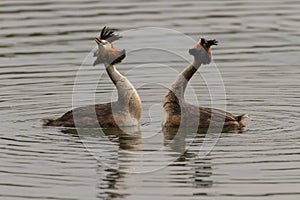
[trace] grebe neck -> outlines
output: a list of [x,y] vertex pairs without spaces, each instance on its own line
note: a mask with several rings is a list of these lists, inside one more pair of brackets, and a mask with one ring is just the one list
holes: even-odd
[[195,63],[197,62],[193,62],[184,69],[178,76],[176,80],[171,86],[170,90],[179,98],[184,99],[184,94],[188,83],[192,77],[200,67],[202,65]]
[[133,86],[126,77],[121,74],[115,67],[114,65],[109,64],[105,64],[105,67],[108,74],[113,83],[116,87],[118,92],[118,101],[117,101],[120,106],[120,108],[124,109],[125,111],[129,111],[133,118],[140,119],[142,110],[142,104],[139,96],[137,92]]

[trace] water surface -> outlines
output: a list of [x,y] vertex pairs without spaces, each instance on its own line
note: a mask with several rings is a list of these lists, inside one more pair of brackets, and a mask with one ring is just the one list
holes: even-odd
[[[1,116],[0,147],[0,198],[5,200],[32,199],[54,199],[58,200],[81,199],[215,199],[299,199],[300,171],[299,81],[300,5],[299,1],[239,1],[114,1],[45,0],[40,2],[31,0],[1,0],[0,5],[0,112]],[[130,51],[120,70],[138,89],[144,104],[144,113],[140,129],[117,131],[123,133],[122,137],[104,136],[97,130],[82,131],[80,135],[57,128],[43,128],[39,119],[59,116],[71,108],[74,82],[83,61],[95,46],[93,39],[103,25],[108,25],[123,33],[124,38],[117,44],[118,48],[134,49],[140,45],[161,46],[161,50],[151,48],[138,51]],[[205,140],[203,135],[183,132],[175,140],[169,130],[162,130],[160,126],[162,115],[160,104],[166,89],[162,86],[171,84],[176,76],[188,63],[189,57],[187,51],[195,42],[191,40],[178,44],[165,31],[147,32],[143,35],[130,35],[130,30],[144,27],[158,27],[176,31],[197,40],[200,35],[210,38],[217,38],[221,43],[214,50],[214,61],[220,71],[227,95],[216,97],[226,101],[226,109],[235,114],[249,113],[252,118],[248,130],[243,133],[222,134],[211,152],[205,156],[197,156]],[[77,83],[81,86],[82,97],[76,100],[78,104],[85,105],[91,103],[84,92],[93,87],[98,80],[96,102],[107,102],[114,98],[114,87],[101,66],[93,67],[87,64]],[[197,95],[199,105],[210,106],[211,100],[204,78],[212,68],[206,66],[192,79],[188,97],[192,103]],[[171,49],[180,54],[183,58],[165,49]],[[104,74],[99,81],[97,74]],[[92,63],[92,57],[85,62]],[[207,143],[215,144],[213,139]]]

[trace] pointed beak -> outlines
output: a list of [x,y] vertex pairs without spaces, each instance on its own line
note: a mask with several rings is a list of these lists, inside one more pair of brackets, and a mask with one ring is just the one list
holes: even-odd
[[99,38],[95,38],[95,40],[98,45],[102,44],[102,42]]

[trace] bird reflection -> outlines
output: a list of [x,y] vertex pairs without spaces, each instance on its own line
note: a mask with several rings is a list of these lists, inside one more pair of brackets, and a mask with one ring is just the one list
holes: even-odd
[[[77,130],[77,132],[88,151],[92,152],[98,162],[97,173],[97,199],[110,199],[131,198],[133,187],[142,189],[144,185],[138,185],[146,181],[156,181],[166,177],[165,185],[172,190],[174,185],[182,187],[193,187],[195,190],[195,195],[207,195],[203,192],[203,188],[209,188],[213,186],[213,181],[211,177],[213,172],[210,156],[199,156],[199,152],[207,135],[206,131],[201,131],[195,132],[191,129],[183,128],[166,127],[162,129],[164,137],[163,142],[164,147],[158,155],[158,157],[149,155],[149,147],[145,146],[146,140],[142,143],[142,134],[139,128],[132,127],[124,129],[100,129],[91,129]],[[137,173],[140,165],[160,165],[165,160],[169,160],[172,162],[164,162],[167,164],[162,168],[145,174]],[[158,185],[163,184],[158,182]]]
[[131,127],[127,127],[117,128],[119,127],[113,128],[101,129],[79,128],[65,129],[61,131],[64,133],[73,134],[78,136],[82,139],[93,138],[100,138],[100,137],[108,142],[110,142],[114,145],[117,145],[120,149],[127,150],[140,150],[141,138],[141,132],[139,127],[135,126]]
[[[181,127],[163,127],[164,139],[164,145],[169,147],[173,151],[179,154],[178,158],[170,165],[173,166],[191,167],[189,172],[188,170],[187,175],[192,175],[193,179],[190,180],[195,188],[212,187],[213,182],[210,178],[212,174],[212,167],[211,160],[209,156],[201,156],[201,152],[200,149],[202,148],[203,142],[206,136],[211,133],[209,129],[197,129],[196,132],[193,128]],[[201,195],[206,195],[205,193],[201,193]]]
[[164,136],[164,144],[165,146],[170,145],[171,148],[175,151],[181,153],[185,153],[186,151],[186,140],[190,140],[192,143],[193,139],[201,139],[205,138],[206,134],[208,133],[208,129],[204,128],[203,129],[199,129],[184,127],[163,127],[162,129]]
[[71,134],[75,134],[80,137],[84,145],[91,154],[96,158],[98,162],[97,173],[98,178],[97,189],[98,187],[97,196],[100,199],[106,199],[123,198],[129,194],[120,193],[119,189],[128,187],[124,179],[131,175],[126,172],[135,170],[133,168],[134,166],[130,164],[132,161],[136,160],[136,156],[133,152],[141,150],[141,132],[139,127],[123,127],[121,128],[97,129],[72,129],[64,130],[63,132]]

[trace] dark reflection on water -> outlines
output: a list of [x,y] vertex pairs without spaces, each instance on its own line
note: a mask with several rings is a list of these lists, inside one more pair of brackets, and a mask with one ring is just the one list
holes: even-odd
[[[128,196],[130,194],[122,194],[118,192],[119,187],[118,183],[122,181],[123,183],[126,176],[130,176],[126,171],[126,167],[132,162],[130,154],[141,150],[141,132],[139,127],[122,127],[124,128],[98,129],[67,129],[62,132],[69,134],[73,134],[79,136],[85,145],[85,148],[92,153],[94,157],[98,160],[97,177],[98,181],[97,185],[98,191],[98,197],[105,199],[119,198]],[[93,152],[93,147],[89,145],[89,141],[96,139],[100,141],[104,140],[108,140],[111,146],[115,146],[114,150],[110,149],[110,152],[105,152],[105,147],[98,147],[104,151],[94,151]]]
[[[98,191],[98,197],[103,199],[126,198],[132,195],[125,190],[137,187],[130,180],[145,176],[158,174],[166,176],[165,169],[159,169],[159,172],[155,171],[150,171],[143,173],[138,171],[139,156],[145,154],[147,157],[147,151],[142,149],[142,134],[139,127],[122,127],[124,128],[102,129],[66,129],[61,132],[80,137],[85,147],[98,161],[97,176],[98,181],[97,185]],[[182,186],[187,184],[194,188],[212,188],[213,182],[210,178],[212,174],[212,166],[209,158],[199,157],[198,153],[206,134],[206,130],[199,131],[196,135],[191,133],[189,129],[167,128],[163,128],[164,140],[164,145],[170,147],[165,149],[165,153],[170,155],[174,160],[167,165],[161,167],[165,168],[169,167],[174,168],[182,168],[189,167],[188,171],[181,170],[172,172],[170,183],[176,188],[180,185]],[[160,162],[161,157],[156,157],[157,161],[152,158],[151,162]],[[205,193],[197,192],[192,195],[208,195]],[[110,141],[104,143],[110,143],[110,147],[102,143],[106,140]],[[106,147],[111,149],[105,152]],[[97,149],[92,148],[98,145]],[[111,146],[116,147],[112,150]],[[139,181],[147,181],[143,179]],[[90,142],[94,143],[91,146]]]
[[[213,181],[209,179],[212,174],[212,168],[211,164],[210,159],[201,156],[199,152],[203,143],[203,141],[208,134],[210,134],[209,130],[203,129],[198,130],[197,134],[193,134],[188,128],[180,129],[182,128],[175,128],[163,127],[164,141],[164,145],[169,145],[171,149],[175,152],[179,153],[177,159],[169,166],[178,166],[187,165],[192,167],[191,171],[193,177],[191,181],[194,188],[209,188],[213,186]],[[208,195],[205,193],[196,193],[193,195]],[[188,180],[183,180],[181,181],[185,182]]]
[[[299,119],[299,53],[300,47],[299,2],[290,0],[250,1],[235,0],[213,1],[115,1],[45,0],[41,2],[30,0],[0,0],[0,114],[1,118],[0,141],[0,197],[6,200],[33,199],[172,199],[281,199],[299,199],[300,170],[299,151],[300,132]],[[142,97],[144,110],[141,128],[134,130],[84,130],[77,134],[66,133],[57,128],[41,128],[40,119],[59,116],[72,108],[72,93],[76,74],[83,60],[95,46],[93,39],[103,25],[108,25],[124,34],[124,38],[115,44],[118,48],[137,47],[142,44],[162,47],[158,50],[131,51],[119,70],[129,78],[135,86],[140,86],[138,90]],[[159,83],[170,85],[179,71],[188,64],[175,53],[163,51],[167,46],[183,53],[185,59],[190,59],[187,50],[194,44],[172,43],[172,36],[159,32],[147,32],[147,41],[142,37],[125,37],[128,30],[147,26],[169,28],[183,33],[197,40],[200,35],[220,41],[219,46],[213,50],[214,59],[222,76],[226,92],[227,110],[235,114],[249,113],[252,119],[247,130],[242,133],[226,133],[219,135],[213,132],[206,135],[192,131],[162,130],[160,125],[162,116],[161,107],[162,96],[167,92]],[[101,80],[95,78],[95,74],[103,73],[105,68],[85,66],[80,84],[83,88],[82,105],[90,104],[84,93],[95,81],[99,81],[96,97],[98,103],[111,101],[114,88],[106,73]],[[210,66],[204,66],[191,82],[200,106],[210,106],[211,99],[203,77],[210,73]],[[162,66],[172,67],[170,71]]]

